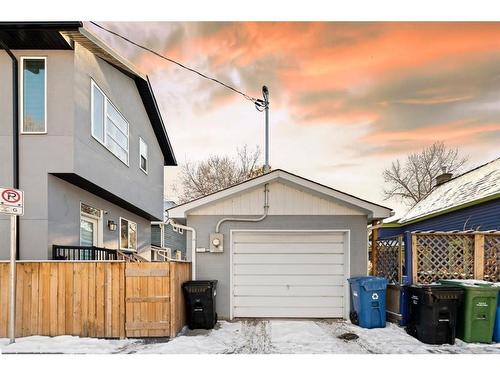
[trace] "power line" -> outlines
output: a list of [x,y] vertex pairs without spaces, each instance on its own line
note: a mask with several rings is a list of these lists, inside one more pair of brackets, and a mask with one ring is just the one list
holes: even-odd
[[103,26],[96,23],[97,22],[89,21],[94,25],[99,28],[124,40],[136,46],[137,47],[147,51],[182,68],[192,72],[204,78],[212,81],[219,84],[232,91],[241,95],[246,99],[253,102],[256,106],[257,110],[262,111],[268,103],[267,103],[261,99],[254,98],[243,92],[217,79],[208,76],[196,70],[176,61],[165,56],[149,48],[131,40],[128,38],[116,32],[106,28]]

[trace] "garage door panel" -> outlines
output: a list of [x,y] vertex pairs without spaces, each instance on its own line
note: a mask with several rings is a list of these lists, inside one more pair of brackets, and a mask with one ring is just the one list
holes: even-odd
[[285,242],[290,243],[314,243],[318,242],[329,243],[342,243],[344,240],[344,233],[301,232],[277,232],[273,233],[269,232],[241,232],[234,235],[234,244],[245,243],[281,243]]
[[343,286],[346,281],[344,275],[235,275],[233,278],[233,285],[256,285],[254,286],[263,285],[326,285]]
[[330,297],[336,297],[343,294],[343,286],[329,285],[311,285],[307,286],[301,285],[235,285],[233,288],[233,292],[235,296],[276,296],[274,297],[286,296],[307,297],[307,296]]
[[343,307],[343,297],[331,297],[327,298],[321,297],[301,297],[291,296],[287,297],[265,296],[235,296],[233,301],[235,307]]
[[282,254],[286,253],[288,254],[292,253],[301,254],[344,254],[344,243],[329,243],[325,242],[313,243],[309,242],[305,243],[292,243],[284,242],[282,243],[238,243],[233,246],[233,254],[241,254],[245,253],[256,254]]
[[240,317],[342,317],[344,313],[345,273],[345,234],[328,232],[259,232],[237,232],[233,235],[232,252],[232,296],[233,316]]
[[233,311],[235,316],[240,317],[267,318],[302,318],[300,317],[316,318],[343,317],[343,308],[327,307],[294,307],[290,308],[282,307],[269,307],[265,308],[261,307],[235,307]]
[[304,264],[300,265],[288,264],[262,264],[240,265],[236,264],[232,267],[234,268],[234,273],[238,275],[250,275],[248,274],[257,275],[327,275],[331,274],[336,275],[344,275],[344,266],[335,264]]
[[264,256],[261,254],[235,254],[233,257],[234,264],[263,264],[261,263],[273,264],[344,264],[344,254],[313,254],[315,255],[307,254],[267,254]]

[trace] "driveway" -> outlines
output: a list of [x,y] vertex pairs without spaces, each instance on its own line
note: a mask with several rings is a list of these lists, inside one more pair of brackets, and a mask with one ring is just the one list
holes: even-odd
[[[390,323],[383,329],[364,329],[343,321],[331,320],[243,320],[232,322],[221,321],[214,330],[186,330],[172,340],[109,340],[61,336],[52,338],[39,336],[20,338],[14,345],[7,345],[8,340],[0,338],[0,349],[4,353],[95,353],[183,354],[188,353],[229,354],[330,353],[357,353],[361,354],[372,353],[443,353],[447,354],[462,353],[481,353],[500,354],[500,344],[467,344],[459,340],[453,345],[445,345],[437,346],[424,344],[406,334],[402,328]],[[353,333],[358,337],[351,340],[338,337],[347,333]]]

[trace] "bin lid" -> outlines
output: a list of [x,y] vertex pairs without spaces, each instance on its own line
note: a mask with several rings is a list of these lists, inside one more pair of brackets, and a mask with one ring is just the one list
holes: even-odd
[[420,290],[428,292],[439,291],[460,291],[463,289],[460,285],[444,284],[433,283],[431,284],[413,284],[406,287],[410,290]]
[[367,276],[359,276],[357,277],[353,277],[348,279],[348,280],[351,284],[356,283],[368,291],[384,289],[386,289],[387,285],[387,279],[383,277]]
[[216,280],[191,280],[183,283],[183,286],[210,286],[214,287],[217,285],[218,281]]
[[495,289],[500,290],[500,286],[498,283],[494,283],[482,280],[468,279],[464,280],[456,279],[444,279],[438,281],[443,284],[454,285],[459,286],[466,289],[476,289],[480,288],[489,289]]
[[445,284],[434,283],[430,284],[416,284],[408,285],[408,288],[413,289],[424,289],[428,290],[437,289],[441,290],[450,289],[456,290],[458,289],[462,289],[460,285],[449,284]]

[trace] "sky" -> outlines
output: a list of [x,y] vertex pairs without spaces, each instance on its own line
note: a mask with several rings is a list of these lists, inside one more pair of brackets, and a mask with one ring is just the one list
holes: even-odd
[[[398,216],[404,213],[405,207],[398,201],[383,199],[383,169],[389,167],[392,161],[440,140],[469,156],[468,169],[500,156],[500,23],[435,23],[253,22],[99,22],[105,26],[168,57],[231,85],[253,97],[260,98],[262,85],[268,85],[270,93],[270,163],[273,169],[280,168],[371,201],[393,208]],[[179,163],[200,161],[211,155],[236,155],[236,149],[246,144],[251,148],[264,145],[264,114],[257,111],[252,103],[240,95],[157,57],[90,25],[86,25],[149,76],[175,153]],[[165,186],[167,197],[175,199],[174,185],[178,183],[178,167],[165,167]]]

